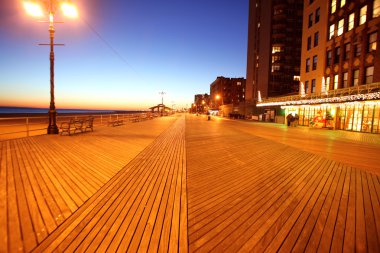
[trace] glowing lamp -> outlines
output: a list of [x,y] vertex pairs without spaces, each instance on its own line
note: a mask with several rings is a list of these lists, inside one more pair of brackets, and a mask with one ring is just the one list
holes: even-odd
[[63,2],[62,4],[61,2],[61,9],[64,15],[72,18],[77,18],[78,16],[78,12],[76,7],[72,4],[67,2]]
[[23,4],[24,8],[27,13],[28,14],[32,16],[38,17],[42,17],[43,16],[43,12],[42,7],[38,4],[34,2],[30,1],[24,1]]

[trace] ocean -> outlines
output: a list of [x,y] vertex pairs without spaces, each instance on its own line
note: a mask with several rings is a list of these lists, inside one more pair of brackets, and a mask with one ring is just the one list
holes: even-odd
[[[32,114],[47,114],[49,110],[48,108],[39,108],[19,107],[0,107],[0,115],[6,115],[15,114],[19,115]],[[102,114],[119,113],[130,113],[141,112],[139,111],[127,111],[105,110],[96,110],[74,109],[56,109],[57,113],[60,114],[99,114],[104,113]]]

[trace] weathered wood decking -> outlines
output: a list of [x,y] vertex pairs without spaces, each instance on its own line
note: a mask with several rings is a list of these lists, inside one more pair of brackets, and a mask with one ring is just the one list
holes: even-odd
[[[267,135],[276,137],[265,138],[265,127],[235,121],[207,120],[201,117],[189,116],[186,121],[184,117],[178,117],[176,121],[166,118],[114,128],[101,128],[92,133],[69,137],[43,136],[0,142],[1,159],[0,182],[0,252],[49,252],[53,251],[124,252],[166,252],[170,251],[185,252],[273,252],[277,251],[314,252],[380,252],[380,172],[376,175],[350,166],[349,156],[346,163],[340,162],[339,156],[341,152],[331,149],[331,143],[326,140],[326,155],[302,147],[302,140],[297,140],[298,148],[294,145],[287,145],[280,128],[270,128]],[[360,150],[363,161],[369,158],[364,155],[369,150],[374,153],[380,151],[380,145],[370,145]],[[355,145],[351,147],[345,143],[348,152],[355,152],[358,142],[350,141]]]

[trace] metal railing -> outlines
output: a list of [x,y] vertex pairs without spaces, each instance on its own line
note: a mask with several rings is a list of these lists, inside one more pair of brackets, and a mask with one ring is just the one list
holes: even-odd
[[291,101],[306,100],[317,99],[330,98],[344,96],[363,94],[368,94],[373,92],[380,91],[380,82],[376,82],[378,83],[374,83],[363,85],[346,88],[338,89],[334,90],[330,90],[326,93],[321,92],[317,93],[308,94],[304,96],[299,95],[285,96],[277,97],[263,98],[261,103],[280,102]]
[[[46,134],[48,125],[48,120],[49,120],[48,116],[38,116],[16,117],[8,117],[0,118],[0,141],[2,140],[15,138],[26,137],[36,135],[41,135]],[[114,120],[122,120],[125,122],[131,118],[151,116],[158,116],[148,112],[146,113],[136,113],[114,114],[83,114],[67,115],[57,116],[57,126],[59,127],[62,122],[67,122],[71,119],[78,119],[90,117],[94,117],[94,126],[100,126],[107,125],[108,122]]]

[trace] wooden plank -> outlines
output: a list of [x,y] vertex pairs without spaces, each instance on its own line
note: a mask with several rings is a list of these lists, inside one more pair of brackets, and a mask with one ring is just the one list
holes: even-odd
[[25,204],[28,209],[28,215],[26,215],[26,219],[30,219],[32,223],[33,227],[33,231],[32,232],[36,238],[38,243],[42,242],[43,239],[47,237],[48,234],[40,212],[39,206],[36,200],[36,196],[33,190],[26,170],[30,170],[30,165],[23,155],[21,153],[21,148],[18,140],[14,141],[17,160],[19,161],[19,170],[21,182],[23,186],[22,190],[25,195]]
[[[339,204],[337,216],[335,223],[333,219],[329,219],[329,224],[334,223],[335,225],[333,233],[333,236],[331,244],[331,248],[326,245],[321,242],[320,247],[321,252],[325,252],[329,250],[332,252],[341,252],[343,249],[343,245],[346,227],[346,221],[348,210],[349,201],[350,195],[350,188],[352,183],[351,180],[355,180],[352,177],[352,167],[346,167],[347,169],[346,175],[345,177],[343,189]],[[328,237],[330,236],[324,235]]]
[[[325,220],[327,215],[323,214],[323,208],[326,208],[325,213],[329,210],[331,205],[331,201],[335,193],[336,186],[341,174],[341,170],[335,165],[333,172],[318,198],[318,199],[315,203],[313,208],[306,222],[303,226],[303,228],[292,250],[296,251],[300,251],[304,252],[307,245],[309,241],[313,231],[316,230],[318,235],[320,235],[324,225]],[[321,221],[320,228],[316,228],[317,221],[321,216]],[[311,245],[314,252],[318,247],[318,245]]]
[[8,218],[7,212],[8,208],[7,197],[7,145],[8,141],[3,141],[1,142],[0,143],[0,174],[0,205],[0,252],[9,252],[8,245],[8,223],[7,216]]
[[359,170],[356,170],[356,207],[355,206],[356,214],[356,218],[355,239],[355,251],[358,252],[367,252],[368,250],[367,240],[366,235],[366,226],[365,221],[364,206],[363,191],[363,187],[361,173]]
[[369,187],[369,192],[373,209],[375,223],[376,227],[377,241],[379,244],[380,240],[380,202],[378,198],[377,197],[376,192],[374,186],[374,180],[376,180],[376,176],[372,174],[366,173]]
[[[356,169],[352,169],[351,171],[351,175],[348,199],[347,211],[345,225],[344,236],[344,240],[340,242],[343,246],[343,251],[346,252],[353,252],[355,248],[355,240],[356,218],[355,214],[356,210],[356,179],[357,179],[356,175],[357,171]],[[331,246],[334,246],[334,242],[333,245]],[[339,247],[335,247],[338,248],[339,250]]]
[[22,238],[22,233],[21,228],[18,211],[17,193],[15,184],[14,169],[12,156],[11,151],[11,143],[7,140],[6,145],[7,153],[6,151],[7,163],[6,161],[7,167],[7,177],[6,181],[7,189],[7,205],[8,229],[7,227],[9,242],[8,240],[9,245],[8,250],[11,252],[24,251],[24,244]]
[[323,252],[329,252],[333,237],[334,229],[336,223],[337,217],[345,182],[347,173],[347,169],[345,166],[341,166],[342,171],[340,176],[338,180],[336,190],[332,200],[331,207],[328,211],[323,207],[324,209],[321,217],[318,221],[319,223],[314,230],[309,242],[305,251],[310,252],[314,251],[317,249]]
[[377,235],[380,230],[380,226],[378,229],[376,228],[375,213],[380,213],[380,209],[374,209],[374,205],[371,201],[370,192],[370,186],[367,177],[369,173],[363,172],[361,172],[362,184],[363,194],[364,206],[363,204],[364,210],[365,221],[366,233],[366,237],[368,252],[380,252],[380,246]]

